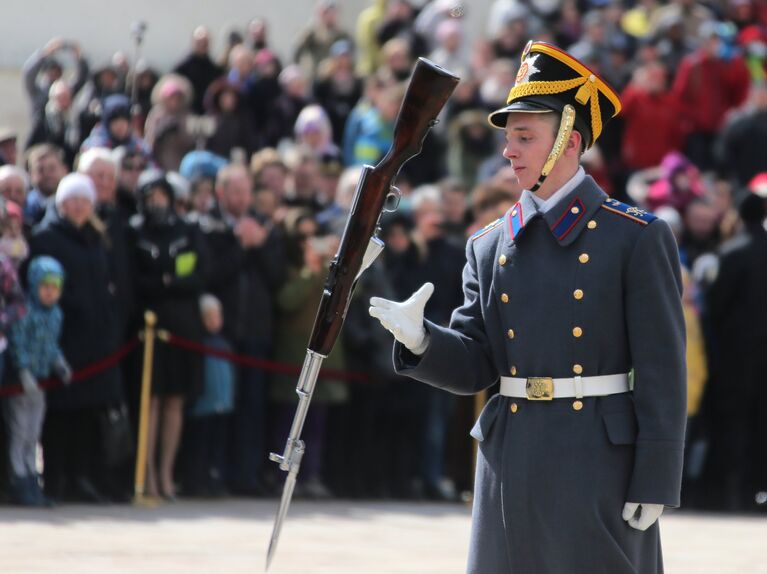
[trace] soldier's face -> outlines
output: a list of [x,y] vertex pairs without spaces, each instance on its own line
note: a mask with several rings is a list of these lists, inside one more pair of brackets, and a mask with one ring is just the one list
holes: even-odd
[[545,162],[553,146],[556,133],[555,123],[556,117],[553,113],[536,113],[514,112],[508,115],[505,131],[506,143],[503,154],[505,158],[509,160],[520,185],[524,189],[530,189],[538,180]]

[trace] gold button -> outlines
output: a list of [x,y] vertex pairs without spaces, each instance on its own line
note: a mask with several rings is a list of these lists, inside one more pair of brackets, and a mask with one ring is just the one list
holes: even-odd
[[597,222],[594,220],[590,220],[587,225],[588,229],[595,229],[597,226]]
[[512,216],[516,216],[517,214],[517,210],[515,210],[517,209],[513,210],[511,214]]
[[515,336],[514,330],[513,329],[509,329],[507,334],[510,339],[513,339]]
[[512,376],[516,375],[517,374],[517,370],[516,366],[512,366],[510,369],[510,372]]
[[575,411],[579,411],[583,408],[583,404],[582,401],[578,400],[577,400],[575,401],[574,401],[572,406]]
[[573,295],[576,300],[580,300],[583,298],[584,294],[584,292],[580,289],[576,289],[573,293]]
[[517,403],[513,403],[510,405],[510,409],[512,413],[516,413],[518,411],[518,407]]
[[571,211],[572,214],[577,214],[581,211],[580,210],[578,207],[574,206],[575,207],[572,207],[570,211]]
[[588,262],[589,260],[589,255],[586,253],[584,253],[579,256],[579,261],[584,264]]
[[577,338],[582,336],[582,329],[579,327],[575,327],[572,331],[573,336]]
[[498,261],[501,266],[505,265],[507,261],[507,258],[505,254],[500,255],[500,256]]
[[501,300],[503,303],[507,303],[509,302],[509,298],[508,294],[504,293],[501,296]]
[[578,375],[582,374],[583,370],[583,369],[582,365],[578,364],[574,364],[573,367],[573,372]]

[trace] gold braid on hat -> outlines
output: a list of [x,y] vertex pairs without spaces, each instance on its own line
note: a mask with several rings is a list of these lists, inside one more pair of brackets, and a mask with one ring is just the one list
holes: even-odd
[[574,99],[580,104],[585,105],[590,101],[591,124],[592,133],[591,144],[597,140],[602,130],[602,124],[598,94],[599,90],[596,83],[596,78],[593,74],[589,76],[582,76],[568,80],[552,81],[531,81],[514,86],[510,91],[507,100],[507,105],[520,98],[537,95],[549,95],[558,94],[579,87]]

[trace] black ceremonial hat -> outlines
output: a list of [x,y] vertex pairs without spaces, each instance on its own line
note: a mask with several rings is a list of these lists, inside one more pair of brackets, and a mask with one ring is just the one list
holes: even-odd
[[605,124],[620,112],[621,104],[617,93],[603,80],[586,66],[567,53],[547,43],[530,41],[525,48],[515,84],[510,91],[506,106],[491,113],[488,117],[490,125],[504,130],[508,113],[515,112],[541,113],[551,111],[561,113],[566,105],[572,105],[575,111],[575,127],[582,135],[588,148],[598,139]]

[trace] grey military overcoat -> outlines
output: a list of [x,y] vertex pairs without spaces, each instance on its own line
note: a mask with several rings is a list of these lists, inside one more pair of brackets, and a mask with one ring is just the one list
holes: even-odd
[[475,574],[657,574],[663,571],[658,523],[643,533],[630,527],[621,517],[624,502],[679,504],[686,406],[684,321],[681,304],[681,282],[677,246],[668,226],[651,215],[609,199],[589,176],[542,216],[528,193],[501,219],[469,239],[463,279],[464,303],[453,314],[449,329],[427,322],[430,341],[426,353],[418,358],[397,343],[394,350],[395,367],[401,373],[458,394],[474,393],[493,385],[501,376],[534,377],[561,377],[606,375],[633,371],[633,392],[585,399],[577,406],[572,398],[543,402],[496,395],[489,400],[471,434],[479,443],[468,572]]

